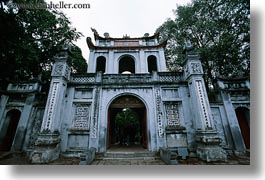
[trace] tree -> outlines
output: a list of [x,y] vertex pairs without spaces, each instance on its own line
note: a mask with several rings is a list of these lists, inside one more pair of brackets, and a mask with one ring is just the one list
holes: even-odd
[[189,39],[199,52],[204,70],[204,78],[209,88],[213,88],[215,85],[216,77],[219,76],[231,77],[236,76],[249,76],[250,72],[250,4],[248,0],[237,0],[233,1],[221,0],[195,0],[185,6],[180,6],[174,11],[176,16],[175,20],[168,19],[164,24],[160,26],[157,30],[161,34],[160,39],[163,40],[168,39],[168,44],[165,50],[165,53],[169,70],[182,70],[182,64],[184,60],[184,55],[182,54],[184,42]]
[[[0,1],[1,4],[0,15],[0,80],[4,81],[7,80],[26,80],[34,78],[42,74],[43,80],[48,80],[50,76],[51,67],[53,63],[53,58],[63,44],[73,47],[73,63],[75,72],[79,71],[84,72],[84,68],[86,63],[84,58],[81,57],[81,50],[74,45],[74,42],[83,35],[79,32],[77,32],[75,28],[71,27],[69,19],[61,12],[54,9],[27,9],[16,6],[16,3],[25,3],[33,5],[39,5],[40,3],[44,3],[44,0],[18,0],[12,2],[12,6],[6,6],[8,2],[6,1]],[[79,67],[78,63],[82,64],[82,67]]]
[[77,73],[82,74],[86,73],[87,69],[87,64],[85,59],[83,58],[81,49],[78,46],[74,45],[69,49],[71,49],[70,52],[71,50],[70,56],[72,60],[72,65],[71,65],[73,70],[72,71],[73,73]]
[[135,127],[137,127],[139,124],[139,117],[137,113],[131,109],[130,108],[126,108],[124,109],[116,115],[115,120],[115,124],[119,127],[124,126],[128,126],[130,124]]

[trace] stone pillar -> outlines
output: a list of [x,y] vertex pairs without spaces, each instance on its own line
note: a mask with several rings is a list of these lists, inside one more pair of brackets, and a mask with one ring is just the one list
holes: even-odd
[[164,51],[164,49],[160,49],[159,52],[159,58],[157,62],[158,70],[158,72],[163,72],[167,71],[166,64],[165,56]]
[[139,53],[139,55],[140,59],[139,57],[140,69],[140,73],[148,73],[148,68],[147,59],[145,58],[145,54],[144,50],[140,50]]
[[142,64],[140,60],[140,52],[133,54],[136,56],[132,56],[134,61],[135,69],[135,74],[137,74],[141,73],[141,64]]
[[96,62],[95,58],[95,54],[94,50],[90,50],[89,58],[88,63],[89,65],[87,69],[87,73],[95,73],[96,71],[95,66],[96,68],[95,62],[96,64],[95,60]]
[[212,115],[208,98],[206,90],[204,81],[202,76],[203,72],[202,66],[200,61],[198,53],[192,51],[192,46],[185,48],[186,58],[184,64],[184,77],[188,82],[190,93],[193,121],[194,119],[194,125],[196,129],[197,156],[201,159],[208,161],[206,162],[213,161],[226,161],[227,155],[225,151],[218,145],[221,143],[221,139],[218,134],[213,123]]
[[114,72],[114,66],[113,68],[114,64],[114,51],[112,50],[110,50],[108,56],[108,58],[106,60],[106,64],[107,68],[106,72],[109,74],[113,74]]
[[69,62],[69,58],[68,49],[64,47],[60,52],[55,58],[55,62],[53,66],[52,74],[52,78],[50,86],[49,93],[46,105],[40,133],[35,143],[36,149],[31,155],[31,159],[32,163],[47,163],[56,159],[59,157],[60,149],[60,144],[61,138],[60,140],[61,123],[63,107],[63,103],[65,96],[67,85],[67,83],[70,79],[70,68],[68,64]]

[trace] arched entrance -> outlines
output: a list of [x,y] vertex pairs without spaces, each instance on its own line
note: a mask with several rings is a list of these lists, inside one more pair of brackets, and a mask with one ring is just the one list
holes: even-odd
[[155,56],[153,55],[152,55],[147,58],[148,64],[148,72],[151,73],[153,72],[151,71],[157,71],[157,60]]
[[5,119],[5,123],[2,130],[1,134],[0,151],[8,151],[11,149],[12,145],[16,132],[17,128],[21,113],[19,110],[13,109],[8,112]]
[[250,121],[249,123],[250,118],[249,109],[244,107],[240,107],[235,110],[237,117],[238,121],[241,131],[244,141],[246,148],[249,149],[250,147]]
[[97,72],[101,71],[104,75],[105,72],[106,66],[106,58],[103,56],[101,56],[97,58],[96,65],[96,72]]
[[112,148],[117,148],[121,147],[126,148],[130,148],[134,147],[147,149],[148,145],[147,135],[146,116],[146,108],[143,102],[138,98],[134,96],[130,95],[125,95],[117,98],[110,104],[108,111],[108,130],[107,145],[107,149]]
[[123,56],[119,61],[119,74],[121,74],[125,72],[130,72],[132,74],[136,73],[135,72],[135,62],[133,58],[132,57],[127,55],[128,56]]

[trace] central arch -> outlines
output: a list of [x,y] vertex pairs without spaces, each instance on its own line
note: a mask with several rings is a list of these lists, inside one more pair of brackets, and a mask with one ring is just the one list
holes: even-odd
[[146,112],[146,107],[144,103],[138,97],[131,95],[123,95],[114,99],[111,103],[108,109],[108,122],[107,145],[107,149],[128,148],[142,148],[147,149],[148,145],[147,133]]
[[133,74],[135,73],[135,61],[133,57],[128,55],[124,55],[126,56],[122,56],[122,57],[119,61],[119,74],[121,74],[125,72],[129,72]]

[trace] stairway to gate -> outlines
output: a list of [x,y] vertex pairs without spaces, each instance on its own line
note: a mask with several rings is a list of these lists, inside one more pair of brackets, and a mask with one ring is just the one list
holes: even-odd
[[106,153],[102,154],[96,154],[96,158],[95,159],[92,163],[91,165],[165,165],[165,163],[160,159],[159,154],[155,153],[156,152],[140,151],[135,152],[121,151],[116,151],[118,152],[112,151],[107,151]]

